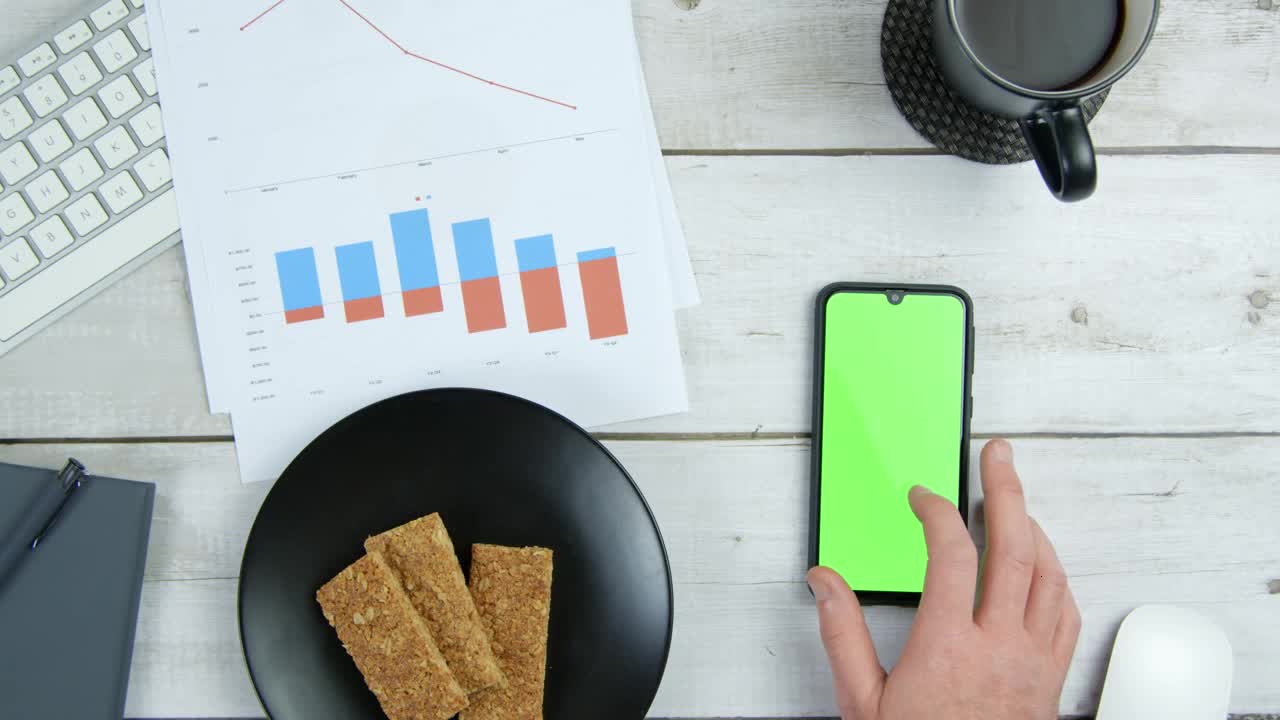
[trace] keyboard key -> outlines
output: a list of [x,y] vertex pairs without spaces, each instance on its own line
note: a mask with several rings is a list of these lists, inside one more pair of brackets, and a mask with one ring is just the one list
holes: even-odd
[[87,42],[91,36],[92,32],[87,24],[82,20],[80,20],[56,35],[54,41],[61,53],[66,54]]
[[61,218],[56,215],[32,229],[31,239],[41,254],[46,258],[50,258],[73,244],[74,239]]
[[26,187],[26,192],[39,213],[45,213],[67,199],[69,195],[66,189],[53,170],[49,170],[39,176]]
[[139,16],[129,22],[127,26],[138,46],[145,51],[149,51],[151,48],[147,23],[145,16]]
[[117,126],[94,142],[94,146],[108,169],[116,169],[138,153],[138,149],[126,130],[122,126]]
[[139,84],[147,96],[155,96],[157,92],[157,83],[153,58],[149,58],[136,66],[132,72],[137,79]]
[[12,280],[18,279],[37,267],[39,263],[39,259],[26,240],[20,238],[14,242],[0,249],[0,269]]
[[32,119],[20,99],[16,95],[0,104],[0,139],[7,140],[11,139],[31,125]]
[[55,62],[56,56],[53,50],[48,43],[44,43],[19,59],[18,64],[24,75],[30,78]]
[[82,148],[62,163],[59,167],[63,175],[74,191],[78,192],[102,177],[104,173],[96,159],[88,148]]
[[90,13],[90,19],[99,31],[105,30],[128,15],[129,11],[122,0],[110,0]]
[[150,146],[164,137],[159,105],[153,104],[132,117],[129,121],[130,126],[143,146]]
[[129,0],[134,8],[144,8],[144,0]]
[[79,140],[84,141],[107,125],[107,120],[93,98],[86,98],[73,107],[63,115],[73,135]]
[[70,204],[65,212],[76,233],[83,237],[99,227],[107,221],[108,217],[95,195],[91,193]]
[[171,180],[171,168],[164,149],[157,149],[136,165],[134,169],[148,191],[155,191]]
[[31,132],[26,141],[31,144],[40,160],[44,163],[48,163],[72,148],[73,143],[58,120],[55,119]]
[[20,82],[20,78],[12,66],[6,66],[0,70],[0,94],[5,93],[17,86]]
[[79,95],[89,88],[101,81],[103,77],[97,66],[89,56],[88,52],[81,52],[70,61],[59,67],[58,72],[70,92],[74,95]]
[[142,199],[143,194],[130,173],[125,171],[109,179],[100,186],[99,191],[107,202],[113,213],[118,214],[135,204]]
[[25,201],[20,194],[15,193],[0,201],[0,233],[6,235],[13,234],[33,220],[34,216]]
[[39,167],[23,142],[18,142],[0,152],[0,175],[8,185],[14,185],[35,171]]
[[118,77],[99,90],[97,94],[113,118],[119,118],[140,104],[142,99],[129,77],[127,75]]
[[117,30],[94,45],[93,52],[107,73],[114,73],[137,57],[137,52],[122,30]]
[[7,342],[55,309],[72,300],[86,289],[172,236],[178,229],[178,219],[173,190],[169,190],[94,237],[91,242],[83,243],[0,298],[0,341]]
[[23,93],[38,118],[45,117],[64,105],[69,100],[67,95],[53,74],[48,74],[37,80],[26,88]]

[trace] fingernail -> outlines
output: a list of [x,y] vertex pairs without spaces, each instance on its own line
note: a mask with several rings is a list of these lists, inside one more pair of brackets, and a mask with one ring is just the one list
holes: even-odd
[[933,492],[926,487],[921,485],[914,485],[909,492],[909,496],[912,500],[934,494]]
[[1013,453],[1012,446],[1006,441],[1002,439],[994,439],[989,444],[989,456],[992,461],[1003,463],[1012,463],[1013,459]]
[[820,603],[829,598],[832,594],[832,590],[829,585],[819,578],[811,576],[807,578],[807,582],[814,596],[816,602]]

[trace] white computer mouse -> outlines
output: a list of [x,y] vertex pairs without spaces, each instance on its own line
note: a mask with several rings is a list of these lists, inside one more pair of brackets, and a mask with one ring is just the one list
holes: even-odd
[[1211,620],[1193,611],[1171,606],[1150,605],[1140,607],[1130,613],[1122,623],[1112,652],[1096,720],[1223,720],[1228,713],[1233,673],[1233,658],[1231,646],[1223,630]]

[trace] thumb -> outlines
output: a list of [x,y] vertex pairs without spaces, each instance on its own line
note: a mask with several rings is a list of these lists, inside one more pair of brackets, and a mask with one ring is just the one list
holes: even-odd
[[844,720],[871,720],[878,706],[886,675],[879,661],[860,605],[855,595],[840,575],[830,568],[816,567],[808,573],[807,580],[816,600],[821,637],[830,662],[837,702]]

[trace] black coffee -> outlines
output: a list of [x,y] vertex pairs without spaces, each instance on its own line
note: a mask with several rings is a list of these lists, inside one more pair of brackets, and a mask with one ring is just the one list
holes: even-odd
[[1067,88],[1087,77],[1106,60],[1117,40],[1123,23],[1123,0],[956,0],[957,16],[961,32],[977,57],[992,71],[1006,80],[1030,89],[1047,91]]

